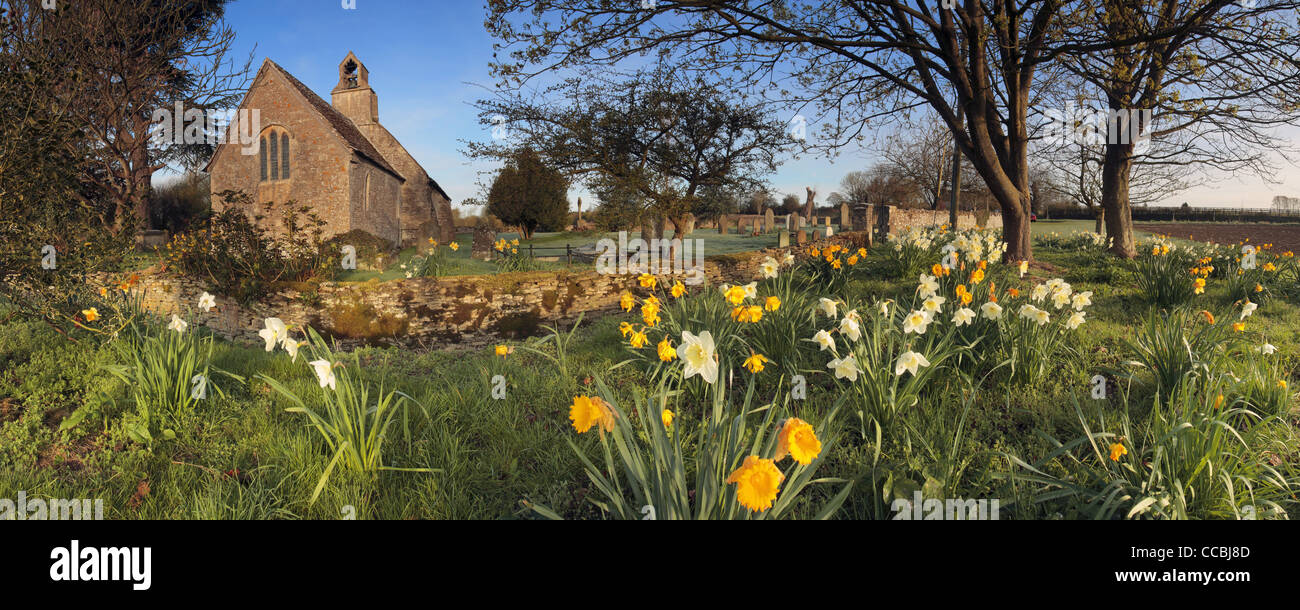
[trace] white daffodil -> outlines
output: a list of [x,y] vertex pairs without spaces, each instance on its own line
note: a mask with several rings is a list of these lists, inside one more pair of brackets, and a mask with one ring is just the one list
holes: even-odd
[[767,257],[760,266],[760,270],[763,277],[767,279],[770,279],[778,277],[779,271],[779,264],[773,257]]
[[1083,309],[1092,305],[1091,297],[1093,293],[1089,291],[1074,294],[1072,298],[1072,305],[1075,310],[1082,311]]
[[919,279],[918,292],[922,298],[928,298],[937,294],[939,289],[939,285],[935,277],[926,274],[922,274]]
[[784,257],[782,261],[783,264],[789,266],[794,264],[795,258],[793,254],[787,253]]
[[1044,310],[1036,310],[1030,319],[1041,326],[1050,322],[1050,314]]
[[918,368],[922,368],[930,366],[930,362],[922,355],[913,351],[908,351],[901,355],[898,360],[895,367],[895,375],[900,376],[905,372],[909,372],[914,376],[918,373]]
[[947,299],[936,295],[937,296],[932,296],[926,299],[923,304],[923,310],[933,314],[941,312],[943,304],[945,303]]
[[1240,320],[1244,320],[1249,317],[1255,312],[1258,307],[1258,305],[1248,300],[1247,300],[1243,307],[1240,317]]
[[278,318],[267,318],[264,323],[266,327],[258,332],[259,337],[263,339],[266,343],[265,351],[272,352],[278,344],[282,343],[287,336],[288,332],[287,327],[283,321]]
[[1071,304],[1072,299],[1070,293],[1063,290],[1053,294],[1052,301],[1055,308],[1059,310]]
[[819,330],[811,340],[817,344],[822,352],[828,349],[835,353],[835,343],[831,334],[825,330]]
[[171,321],[167,328],[182,334],[186,331],[189,325],[175,314],[172,317]]
[[968,308],[961,308],[952,316],[952,322],[958,327],[971,324],[976,316],[975,312]]
[[903,330],[904,334],[913,333],[920,335],[924,335],[932,319],[929,313],[922,310],[914,310],[904,318]]
[[677,355],[683,362],[685,366],[684,380],[698,374],[704,381],[710,384],[716,383],[718,374],[718,363],[715,356],[715,346],[713,337],[709,331],[703,331],[697,336],[687,331],[683,331],[681,344],[677,347]]
[[949,270],[955,269],[959,263],[958,256],[955,252],[951,252],[944,256],[941,262],[941,265],[944,269]]
[[332,390],[336,390],[336,378],[333,369],[333,363],[326,360],[319,360],[309,363],[317,377],[320,387],[324,388],[328,387]]
[[301,347],[305,346],[308,343],[295,341],[291,339],[286,338],[283,344],[284,348],[291,357],[292,361],[296,362],[296,358]]
[[861,337],[861,332],[859,322],[852,317],[846,316],[841,322],[839,329],[840,333],[846,336],[853,341],[858,341]]
[[1266,343],[1259,348],[1260,352],[1265,355],[1270,355],[1274,354],[1277,350],[1276,346],[1269,343]]
[[1051,290],[1047,285],[1041,284],[1035,287],[1031,293],[1031,299],[1035,302],[1041,302],[1047,298]]
[[880,312],[882,316],[890,316],[890,306],[892,301],[887,300],[879,303],[878,306]]
[[203,292],[198,301],[198,306],[203,312],[208,312],[216,306],[215,297],[207,292]]
[[1003,308],[995,302],[987,302],[981,306],[981,314],[987,319],[992,320],[996,320],[1000,319],[1003,313]]
[[1075,330],[1086,321],[1084,311],[1075,311],[1068,319],[1066,323],[1066,327],[1071,330]]
[[1022,260],[1019,264],[1018,270],[1019,272],[1019,277],[1023,278],[1026,274],[1028,270],[1028,263],[1026,260]]
[[757,282],[752,282],[748,284],[743,286],[745,293],[746,298],[753,299],[757,298],[757,293],[756,289],[757,285]]
[[838,310],[836,302],[826,298],[821,298],[819,301],[819,306],[822,312],[828,317],[833,318],[838,317]]
[[859,372],[860,372],[853,355],[849,355],[842,359],[834,359],[828,363],[827,368],[831,369],[837,379],[847,379],[851,382],[856,382]]

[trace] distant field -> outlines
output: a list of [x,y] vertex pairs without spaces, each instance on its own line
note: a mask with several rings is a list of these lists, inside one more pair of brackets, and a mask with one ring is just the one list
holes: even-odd
[[1153,233],[1168,235],[1177,238],[1222,244],[1233,244],[1248,241],[1255,244],[1273,244],[1277,251],[1300,250],[1300,224],[1282,224],[1260,223],[1253,224],[1233,223],[1142,223],[1135,225],[1135,229]]

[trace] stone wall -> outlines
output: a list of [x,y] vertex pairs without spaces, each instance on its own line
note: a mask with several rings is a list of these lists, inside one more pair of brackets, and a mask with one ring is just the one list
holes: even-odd
[[[913,227],[922,228],[947,224],[949,220],[949,212],[945,210],[933,210],[907,209],[892,207],[890,211],[890,233],[895,234]],[[958,229],[977,228],[977,214],[973,212],[958,212]],[[984,228],[991,229],[999,229],[1003,227],[1001,213],[997,210],[992,210]]]
[[[503,338],[516,339],[537,334],[540,327],[616,311],[623,291],[643,294],[634,275],[600,275],[593,270],[577,272],[531,272],[484,276],[429,278],[361,283],[324,283],[314,293],[288,287],[258,303],[242,305],[218,295],[216,309],[206,314],[197,310],[198,297],[205,291],[201,283],[150,269],[140,274],[138,288],[143,291],[146,309],[168,318],[173,313],[186,314],[225,338],[252,345],[261,342],[257,335],[267,317],[277,317],[292,325],[308,325],[351,346],[366,344],[408,344],[437,348],[486,346]],[[772,248],[767,250],[707,258],[704,270],[711,284],[746,283],[760,279],[759,267],[766,257],[782,258],[790,249]],[[854,243],[852,234],[837,236],[833,241]],[[666,276],[660,279],[671,282],[678,278]],[[689,286],[693,293],[705,287]]]

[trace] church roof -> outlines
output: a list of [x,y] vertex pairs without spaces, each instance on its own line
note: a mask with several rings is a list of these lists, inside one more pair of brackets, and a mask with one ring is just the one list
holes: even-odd
[[404,177],[390,165],[384,157],[350,120],[321,98],[303,83],[273,61],[267,58],[266,63],[281,73],[291,85],[295,87],[326,121],[347,143],[353,150],[395,176],[404,181]]

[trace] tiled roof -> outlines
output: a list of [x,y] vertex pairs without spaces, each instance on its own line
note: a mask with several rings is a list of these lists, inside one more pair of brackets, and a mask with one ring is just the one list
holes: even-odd
[[359,154],[365,157],[400,179],[406,181],[404,177],[392,167],[367,138],[357,128],[352,121],[338,111],[290,73],[268,58],[267,63],[278,71],[295,87],[342,138]]

